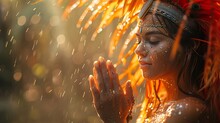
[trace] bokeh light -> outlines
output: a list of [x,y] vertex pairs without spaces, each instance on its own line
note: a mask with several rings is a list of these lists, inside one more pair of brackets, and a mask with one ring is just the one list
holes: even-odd
[[40,22],[41,18],[40,16],[35,14],[35,16],[34,14],[31,18],[31,23],[34,24],[38,24]]
[[108,58],[109,35],[111,35],[115,26],[117,26],[114,23],[98,35],[95,41],[91,40],[92,34],[99,25],[99,20],[92,22],[92,25],[86,30],[77,27],[77,22],[83,11],[84,7],[76,9],[69,15],[67,19],[63,19],[62,15],[65,5],[57,5],[56,0],[46,0],[32,5],[33,0],[1,0],[0,3],[0,73],[0,93],[1,97],[0,102],[0,112],[4,112],[0,116],[0,122],[5,123],[89,123],[101,123],[101,121],[97,115],[92,103],[92,98],[89,87],[88,77],[92,72],[93,63],[100,55],[115,62],[118,57]]
[[22,74],[20,71],[16,71],[18,72],[15,72],[13,76],[14,80],[19,81],[21,80]]
[[29,102],[33,102],[38,100],[40,96],[39,91],[36,87],[30,87],[29,89],[28,87],[28,91],[27,89],[24,95],[25,99]]
[[19,26],[23,26],[26,22],[26,17],[25,16],[21,16],[18,18],[18,22],[17,22]]
[[65,43],[66,40],[64,35],[62,34],[61,34],[57,36],[57,41],[59,45]]
[[52,16],[50,19],[50,25],[53,26],[58,26],[60,23],[60,18],[57,16]]

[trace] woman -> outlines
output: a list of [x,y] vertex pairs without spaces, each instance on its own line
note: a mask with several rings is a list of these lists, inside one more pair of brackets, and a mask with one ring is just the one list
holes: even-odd
[[[210,47],[217,47],[217,44],[209,44],[203,41],[210,40],[211,36],[207,33],[210,28],[210,22],[205,22],[201,24],[202,21],[195,19],[202,4],[196,3],[196,1],[189,2],[187,9],[183,7],[181,2],[173,0],[174,1],[168,1],[164,0],[159,2],[152,0],[147,0],[139,14],[140,21],[138,30],[136,34],[138,40],[135,52],[138,57],[138,62],[144,78],[147,79],[146,98],[142,106],[142,111],[137,122],[146,122],[161,123],[161,122],[172,123],[218,122],[217,117],[218,109],[213,108],[218,108],[219,96],[219,89],[215,87],[219,82],[219,68],[212,68],[215,73],[216,79],[212,79],[210,76],[214,74],[209,74],[209,79],[213,84],[209,85],[208,89],[203,89],[207,84],[206,76],[208,60],[208,56],[210,51]],[[95,107],[101,119],[106,123],[126,123],[130,118],[134,100],[133,93],[130,81],[127,81],[124,91],[120,84],[117,72],[111,61],[105,59],[101,57],[96,61],[94,62],[93,75],[89,76],[89,81]],[[209,95],[214,89],[218,90],[215,93],[215,98]],[[150,91],[149,86],[155,92]],[[215,50],[215,54],[217,52],[220,50]],[[217,64],[212,62],[212,65]],[[219,59],[219,56],[215,55]]]

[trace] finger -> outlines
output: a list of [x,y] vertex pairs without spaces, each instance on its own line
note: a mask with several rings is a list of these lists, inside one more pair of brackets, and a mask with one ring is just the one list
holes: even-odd
[[113,65],[111,61],[109,59],[107,62],[107,66],[109,73],[109,75],[112,81],[113,89],[117,92],[118,92],[122,89],[120,89],[120,85],[118,77],[118,74],[117,74]]
[[109,60],[107,60],[106,64],[109,76],[110,84],[110,89],[114,89],[113,80],[115,72],[110,68],[110,65],[113,63]]
[[102,57],[99,57],[99,60],[102,74],[104,84],[106,91],[107,91],[112,88],[111,85],[112,87],[112,83],[111,83],[109,75],[106,64],[106,60]]
[[95,79],[95,80],[98,85],[99,91],[101,92],[105,90],[105,89],[102,76],[101,71],[99,66],[99,62],[97,61],[95,61],[94,64],[93,72]]
[[99,94],[100,95],[95,83],[94,78],[91,74],[89,77],[89,79],[90,89],[92,93],[93,98],[93,102],[96,103],[99,101],[99,96],[100,98]]
[[129,79],[126,84],[126,95],[129,105],[133,106],[132,105],[134,104],[134,100],[133,91],[131,86],[131,82]]

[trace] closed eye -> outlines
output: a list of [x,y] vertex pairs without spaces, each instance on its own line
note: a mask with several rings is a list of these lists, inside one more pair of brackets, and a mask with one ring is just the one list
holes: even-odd
[[160,43],[160,34],[161,36],[160,32],[159,34],[156,32],[148,32],[153,34],[145,35],[143,38],[140,34],[136,33],[136,37],[137,37],[136,43],[139,44],[140,44],[142,40],[144,42],[142,43],[147,43],[151,45],[156,45]]
[[150,41],[148,42],[152,45],[156,45],[159,44],[160,41]]

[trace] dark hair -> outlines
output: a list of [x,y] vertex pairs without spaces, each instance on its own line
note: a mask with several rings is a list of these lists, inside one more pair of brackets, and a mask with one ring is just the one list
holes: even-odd
[[[201,89],[204,85],[203,75],[204,73],[206,54],[208,46],[208,43],[202,42],[201,41],[202,40],[208,40],[208,34],[205,34],[202,27],[199,22],[189,18],[187,24],[191,28],[190,32],[189,32],[185,30],[183,31],[180,43],[181,47],[182,47],[181,52],[183,52],[184,56],[184,61],[181,67],[180,71],[178,75],[177,86],[178,84],[178,89],[185,94],[200,99],[206,104],[207,108],[206,112],[211,117],[210,120],[216,121],[218,120],[217,113],[217,109],[214,108],[210,98],[209,100],[207,97],[207,93],[203,89],[201,92]],[[172,22],[168,19],[162,16],[158,15],[157,14],[157,19],[166,26],[166,30],[171,38],[175,39],[176,36],[179,28],[179,25],[176,24]],[[187,86],[187,88],[184,88],[181,84],[181,79]],[[195,39],[200,39],[200,41],[199,41]]]
[[[200,97],[198,94],[198,92],[201,87],[203,83],[203,74],[205,63],[205,54],[207,50],[207,46],[209,46],[205,43],[194,39],[198,39],[205,40],[207,39],[207,37],[204,33],[201,26],[193,20],[189,19],[187,25],[190,26],[190,32],[184,30],[182,36],[180,43],[183,49],[182,50],[184,53],[184,64],[182,64],[182,67],[178,77],[178,86],[181,91],[186,94],[189,95],[196,97]],[[163,21],[165,24],[169,35],[174,39],[175,39],[179,26],[173,23],[169,20],[163,17],[162,16]],[[186,84],[190,92],[183,91],[186,90],[181,87],[180,82],[181,78]]]

